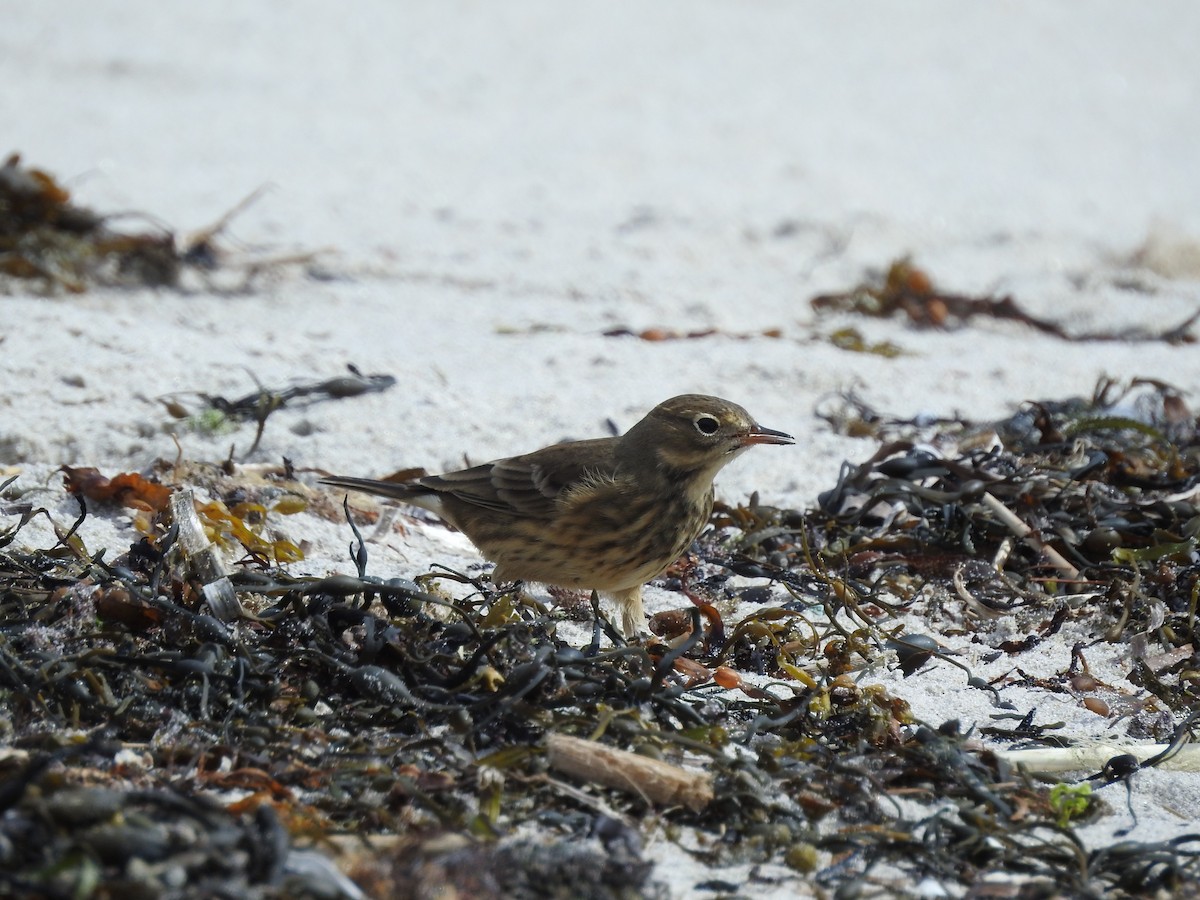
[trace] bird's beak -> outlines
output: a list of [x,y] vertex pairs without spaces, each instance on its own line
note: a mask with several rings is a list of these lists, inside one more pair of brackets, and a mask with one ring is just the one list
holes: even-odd
[[754,425],[751,429],[739,436],[741,446],[748,446],[758,444],[768,444],[785,445],[794,443],[794,438],[783,432]]

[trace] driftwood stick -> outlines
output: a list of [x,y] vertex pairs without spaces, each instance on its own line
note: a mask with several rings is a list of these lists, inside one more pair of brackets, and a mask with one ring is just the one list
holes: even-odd
[[[996,751],[996,756],[1013,765],[1020,765],[1033,774],[1050,775],[1075,771],[1099,771],[1113,757],[1130,753],[1142,762],[1166,751],[1168,744],[1121,745],[1115,744],[1096,744],[1090,746],[1002,751]],[[1190,745],[1181,748],[1173,755],[1156,766],[1167,770],[1196,772],[1200,770],[1200,746]]]
[[548,760],[551,767],[573,778],[638,795],[651,803],[667,806],[682,805],[696,811],[702,810],[714,797],[711,778],[707,774],[690,771],[675,765],[607,746],[596,742],[553,733],[547,739]]
[[1030,546],[1042,552],[1046,559],[1069,579],[1078,579],[1080,575],[1079,570],[1052,547],[1047,544],[1024,522],[993,495],[988,492],[984,492],[981,499],[982,503],[1007,527]]

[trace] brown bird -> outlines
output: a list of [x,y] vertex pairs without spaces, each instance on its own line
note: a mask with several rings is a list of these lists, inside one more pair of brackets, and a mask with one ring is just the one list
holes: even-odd
[[611,596],[621,609],[624,634],[633,638],[644,623],[642,585],[659,575],[689,547],[709,520],[714,500],[713,479],[722,468],[752,444],[794,444],[792,436],[759,426],[740,405],[711,396],[681,395],[659,404],[623,436],[562,443],[529,453],[407,483],[394,483],[332,475],[321,482],[388,497],[431,510],[464,533],[495,566],[494,582],[523,581],[598,591]]

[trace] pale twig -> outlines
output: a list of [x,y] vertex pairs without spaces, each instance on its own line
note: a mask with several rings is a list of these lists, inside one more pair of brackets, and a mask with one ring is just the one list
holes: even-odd
[[667,806],[682,805],[696,811],[702,810],[714,797],[711,778],[705,773],[693,772],[665,762],[591,741],[552,733],[547,739],[548,760],[551,767],[574,778],[638,795],[649,802]]
[[999,500],[989,492],[983,492],[981,499],[983,504],[1007,527],[1017,536],[1024,540],[1028,545],[1042,553],[1048,561],[1066,577],[1073,580],[1079,579],[1080,575],[1079,570],[1052,547],[1045,543],[1037,533]]

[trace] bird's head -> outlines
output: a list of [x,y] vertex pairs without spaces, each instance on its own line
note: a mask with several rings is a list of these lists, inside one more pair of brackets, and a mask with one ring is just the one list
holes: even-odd
[[674,397],[656,406],[621,439],[623,450],[641,457],[652,456],[660,468],[681,473],[715,475],[717,471],[747,448],[756,444],[791,444],[795,441],[790,435],[758,425],[745,409],[737,404],[712,396],[689,394]]

